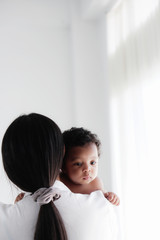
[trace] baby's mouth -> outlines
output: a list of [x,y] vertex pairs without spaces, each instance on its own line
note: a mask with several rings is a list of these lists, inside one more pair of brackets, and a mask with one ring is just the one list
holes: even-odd
[[83,179],[86,180],[90,179],[91,178],[88,174],[87,176],[84,176]]

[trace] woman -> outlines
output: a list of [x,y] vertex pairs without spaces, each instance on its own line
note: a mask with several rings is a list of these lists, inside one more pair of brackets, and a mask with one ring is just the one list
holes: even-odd
[[32,114],[20,116],[9,126],[4,136],[2,143],[2,155],[4,168],[10,180],[17,186],[24,191],[30,193],[24,199],[13,205],[0,204],[0,239],[7,240],[54,240],[83,240],[112,239],[115,231],[114,226],[114,218],[112,206],[103,196],[102,191],[96,191],[89,195],[72,193],[65,185],[58,180],[64,152],[64,146],[61,132],[58,126],[50,119],[40,114],[32,113]]

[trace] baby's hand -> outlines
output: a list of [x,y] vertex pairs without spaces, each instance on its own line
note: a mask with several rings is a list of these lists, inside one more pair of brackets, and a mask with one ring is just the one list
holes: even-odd
[[108,193],[104,193],[104,195],[107,199],[108,200],[114,205],[118,206],[120,204],[120,200],[116,194],[112,192],[106,192]]
[[23,199],[23,198],[25,194],[26,193],[20,193],[16,198],[14,202],[15,203]]

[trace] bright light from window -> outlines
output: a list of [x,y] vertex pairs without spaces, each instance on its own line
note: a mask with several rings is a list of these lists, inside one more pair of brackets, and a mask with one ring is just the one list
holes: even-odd
[[135,27],[137,28],[148,20],[152,15],[157,8],[157,7],[159,4],[159,0],[136,0],[132,1],[134,12],[134,17]]
[[152,17],[152,15],[156,10],[159,4],[159,0],[122,0],[118,6],[112,11],[107,16],[107,28],[108,54],[113,55],[116,50],[119,46],[121,44],[126,41],[130,34],[134,34],[137,29],[141,27],[146,21]]
[[159,184],[160,180],[159,170],[160,166],[160,96],[159,92],[160,86],[160,70],[159,66],[160,58],[160,29],[159,25],[160,13],[160,0],[122,0],[121,4],[107,16],[108,66],[107,70],[108,74],[110,101],[110,124],[111,146],[111,159],[113,167],[114,182],[115,185],[120,193],[123,212],[121,219],[123,236],[122,240],[138,240],[143,239],[148,240],[152,239],[156,240],[160,240],[159,222],[160,208],[159,204],[160,198]]

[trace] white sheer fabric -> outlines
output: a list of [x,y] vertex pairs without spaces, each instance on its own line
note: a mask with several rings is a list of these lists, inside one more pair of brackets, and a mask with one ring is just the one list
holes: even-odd
[[112,155],[111,159],[113,172],[112,175],[117,177],[114,188],[121,193],[121,206],[122,212],[120,221],[122,232],[121,240],[139,240],[144,239],[148,240],[152,239],[156,240],[160,240],[159,221],[160,210],[159,203],[160,198],[159,185],[160,179],[159,175],[160,149],[160,74],[160,0],[122,0],[118,7],[111,11],[107,16],[108,61],[108,71],[110,102],[110,121],[111,149]]

